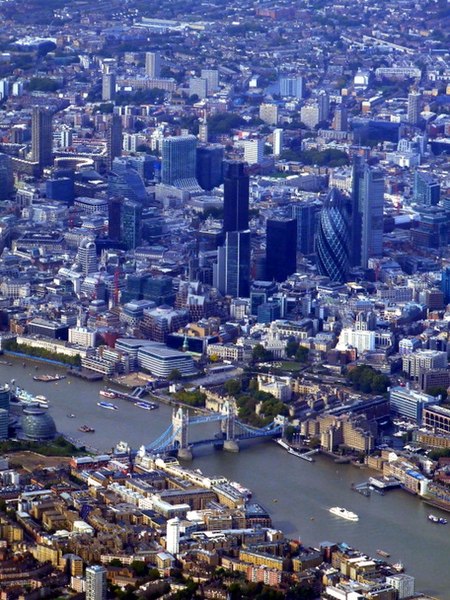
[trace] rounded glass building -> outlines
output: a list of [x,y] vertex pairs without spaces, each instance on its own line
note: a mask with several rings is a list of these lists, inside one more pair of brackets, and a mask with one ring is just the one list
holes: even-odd
[[316,241],[317,263],[319,274],[329,277],[330,280],[338,282],[345,282],[346,280],[349,268],[349,255],[350,233],[348,204],[346,200],[338,190],[333,188],[328,195],[321,210]]
[[28,407],[24,409],[22,418],[21,419],[21,428],[25,438],[34,441],[41,441],[50,440],[54,438],[56,434],[56,427],[53,418],[48,414],[46,410],[38,406],[34,407]]

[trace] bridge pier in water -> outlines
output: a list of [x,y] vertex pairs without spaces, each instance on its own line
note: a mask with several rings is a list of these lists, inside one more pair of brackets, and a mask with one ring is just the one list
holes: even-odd
[[173,412],[172,419],[172,423],[173,429],[176,433],[173,441],[178,445],[177,455],[179,459],[189,461],[193,460],[193,455],[188,443],[188,432],[189,414],[180,407],[175,411]]
[[228,402],[224,403],[223,411],[222,411],[225,417],[225,421],[222,421],[223,431],[225,438],[223,446],[223,450],[229,452],[238,453],[240,450],[238,441],[236,440],[235,413],[234,407]]

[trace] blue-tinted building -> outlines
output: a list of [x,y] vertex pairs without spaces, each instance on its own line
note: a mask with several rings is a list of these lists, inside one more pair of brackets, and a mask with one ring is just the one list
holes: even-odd
[[197,184],[196,174],[197,138],[191,134],[186,136],[170,136],[163,139],[162,144],[162,170],[161,179],[162,183],[170,185],[184,187],[193,183]]
[[283,282],[296,271],[297,235],[297,221],[294,219],[267,219],[267,226],[266,249],[266,279],[279,282]]
[[333,281],[344,283],[346,280],[349,268],[349,246],[350,242],[349,213],[347,203],[341,194],[337,189],[333,188],[326,199],[320,214],[318,230],[316,241],[317,267],[320,274],[328,277]]
[[414,179],[414,200],[418,203],[428,206],[434,206],[438,204],[440,200],[440,184],[429,174],[424,172],[416,171]]
[[223,183],[223,162],[224,150],[222,145],[214,145],[213,146],[201,147],[197,148],[196,178],[199,184],[204,190],[211,190],[219,186]]
[[450,267],[447,267],[442,271],[441,276],[441,289],[444,295],[444,303],[446,304],[450,303]]
[[71,205],[73,203],[75,195],[74,188],[74,179],[69,177],[61,177],[59,178],[54,178],[46,180],[46,194],[47,198],[54,200],[60,201]]
[[266,302],[257,307],[257,323],[270,323],[273,321],[281,318],[281,308],[280,303],[275,301]]
[[313,254],[315,247],[315,239],[319,213],[321,205],[315,200],[312,200],[304,202],[297,202],[290,205],[289,210],[289,214],[291,218],[296,219],[297,223],[297,249],[304,255]]
[[[142,178],[137,171],[128,165],[122,167],[122,164],[117,171],[113,170],[109,172],[108,177],[108,192],[110,196],[120,196],[136,202],[143,203],[147,200],[147,195],[143,179]],[[113,164],[113,169],[118,165]]]
[[142,220],[142,206],[140,203],[127,200],[121,205],[121,241],[125,243],[127,249],[134,249],[141,244]]

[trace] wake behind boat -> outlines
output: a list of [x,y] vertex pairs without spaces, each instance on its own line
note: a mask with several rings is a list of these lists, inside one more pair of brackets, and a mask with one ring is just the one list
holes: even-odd
[[328,511],[335,515],[351,521],[357,521],[359,520],[359,516],[357,514],[340,507],[331,507]]

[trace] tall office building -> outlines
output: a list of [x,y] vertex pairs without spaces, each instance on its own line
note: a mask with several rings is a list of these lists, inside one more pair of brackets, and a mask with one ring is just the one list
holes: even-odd
[[90,274],[98,271],[97,255],[95,242],[88,238],[85,238],[81,240],[78,250],[77,259],[78,264],[81,266],[82,272],[86,276]]
[[0,408],[0,440],[4,440],[8,439],[9,416],[9,411],[2,408]]
[[37,162],[41,168],[49,166],[53,163],[53,143],[52,120],[52,113],[47,109],[41,107],[35,106],[32,112],[32,158],[33,162]]
[[179,552],[180,528],[180,519],[177,517],[171,519],[168,519],[166,525],[166,550],[171,554],[176,556]]
[[258,164],[262,162],[264,154],[264,140],[260,138],[248,140],[244,140],[244,159],[249,165]]
[[214,285],[222,294],[237,297],[248,297],[250,288],[250,231],[227,231],[224,246],[218,248],[218,260],[215,266],[214,281]]
[[350,266],[360,266],[361,262],[361,223],[360,200],[360,196],[361,182],[364,176],[364,163],[361,156],[355,156],[353,160],[352,171],[352,189],[350,205],[350,235],[349,254]]
[[111,196],[121,196],[130,200],[145,203],[147,199],[147,194],[144,182],[139,173],[129,164],[120,162],[115,160],[112,165],[112,169],[108,174],[108,194]]
[[367,268],[369,258],[378,257],[382,256],[383,246],[383,218],[384,196],[384,177],[381,172],[370,168],[367,165],[364,170],[364,175],[360,183],[361,242],[361,266]]
[[200,99],[205,99],[208,94],[208,83],[207,79],[200,77],[191,77],[189,81],[189,96],[196,96]]
[[336,106],[335,112],[334,116],[333,127],[336,131],[348,131],[348,112],[346,106],[342,105]]
[[71,146],[72,146],[73,136],[73,129],[68,126],[64,126],[61,128],[60,135],[60,146],[63,148],[67,148]]
[[321,210],[320,215],[316,240],[317,267],[320,274],[329,277],[330,280],[338,282],[345,282],[348,274],[349,264],[350,224],[348,210],[348,204],[340,193],[336,188],[332,188],[327,197]]
[[240,162],[230,162],[224,162],[224,232],[247,230],[249,221],[249,177],[246,172],[244,163]]
[[268,219],[266,233],[266,279],[270,281],[274,280],[278,282],[282,282],[286,280],[288,276],[292,275],[296,270],[297,236],[297,221],[294,219]]
[[142,206],[140,203],[129,200],[125,200],[121,207],[121,240],[126,245],[127,249],[134,249],[140,245],[142,240]]
[[438,204],[440,200],[440,184],[428,173],[417,171],[416,170],[414,180],[414,200],[418,203],[427,206],[433,206]]
[[171,136],[167,137],[162,140],[162,183],[170,185],[184,187],[187,185],[197,184],[196,177],[196,161],[197,139],[194,135],[186,135],[184,136]]
[[444,303],[446,304],[450,303],[450,266],[446,266],[442,271],[441,274],[441,291],[443,292],[444,298]]
[[147,77],[154,79],[160,78],[161,74],[161,58],[159,50],[154,52],[146,52],[145,59],[145,70]]
[[280,95],[283,97],[290,97],[300,99],[303,97],[303,78],[299,76],[288,76],[286,77],[281,77],[279,82],[280,90]]
[[102,100],[106,101],[110,101],[114,99],[116,91],[116,77],[114,73],[104,73],[102,77]]
[[14,179],[12,163],[11,157],[6,154],[0,153],[0,200],[3,200],[9,198],[14,190]]
[[217,69],[201,69],[201,78],[206,79],[207,81],[207,92],[209,96],[219,90],[219,73]]
[[1,384],[0,387],[0,408],[9,411],[10,405],[10,394],[11,396],[10,388],[8,384]]
[[98,565],[94,565],[86,568],[86,600],[106,600],[107,594],[107,571],[105,567]]
[[108,124],[107,135],[107,163],[108,169],[111,169],[114,158],[121,156],[122,152],[122,120],[121,115],[113,114]]
[[121,237],[121,211],[123,199],[119,197],[110,197],[108,200],[108,235],[109,239],[115,241],[119,241]]
[[259,111],[259,118],[266,123],[270,125],[277,125],[278,121],[278,107],[276,104],[266,103],[261,103]]
[[279,128],[277,128],[273,131],[272,138],[272,145],[273,155],[276,156],[280,156],[283,146],[283,129]]
[[320,90],[317,97],[319,112],[319,122],[327,121],[329,117],[330,108],[329,97],[328,93],[324,90]]
[[290,205],[289,210],[290,217],[297,220],[297,250],[306,256],[315,252],[315,239],[318,219],[318,215],[321,206],[319,202],[315,200],[309,200],[305,202],[297,202]]
[[407,122],[413,125],[418,125],[420,118],[421,98],[421,94],[416,91],[412,91],[408,94],[407,107]]
[[199,185],[205,190],[211,190],[223,183],[223,162],[224,148],[220,145],[214,145],[210,146],[197,148],[196,167],[196,175]]

